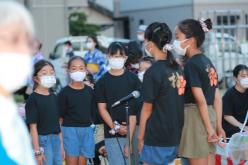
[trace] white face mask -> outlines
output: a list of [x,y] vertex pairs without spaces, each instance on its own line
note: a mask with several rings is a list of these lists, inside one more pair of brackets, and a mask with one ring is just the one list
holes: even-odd
[[174,40],[173,45],[173,50],[179,55],[184,55],[182,56],[186,55],[186,51],[189,46],[187,46],[184,48],[181,47],[181,43],[185,42],[187,39],[186,39],[182,41],[176,40]]
[[148,57],[153,57],[151,53],[145,48],[145,52]]
[[139,35],[138,33],[137,38],[139,41],[144,41],[144,35],[140,34]]
[[243,78],[241,79],[240,80],[240,84],[243,88],[247,89],[248,87],[248,78]]
[[109,61],[109,65],[111,69],[122,69],[123,68],[125,63],[125,59],[123,58],[110,58]]
[[139,69],[139,63],[135,63],[137,64],[131,64],[131,67],[137,69]]
[[73,81],[78,82],[83,82],[83,80],[84,80],[86,76],[86,72],[78,71],[70,73],[70,76]]
[[86,48],[88,49],[92,49],[94,45],[94,43],[92,42],[86,42]]
[[13,92],[17,90],[23,86],[27,83],[27,79],[32,73],[32,59],[30,55],[25,55],[14,53],[0,53],[0,86],[9,92]]
[[40,79],[40,85],[46,88],[50,88],[54,86],[56,83],[56,79],[54,75],[50,75],[52,76],[41,76]]
[[143,78],[144,78],[145,71],[140,71],[138,74],[138,78],[139,78],[141,82],[143,82]]

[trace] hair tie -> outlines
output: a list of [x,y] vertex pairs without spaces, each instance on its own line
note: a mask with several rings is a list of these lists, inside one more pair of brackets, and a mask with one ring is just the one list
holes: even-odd
[[206,33],[210,31],[207,26],[207,24],[203,21],[205,21],[202,17],[199,21],[203,31]]
[[167,51],[171,51],[173,49],[171,44],[168,44],[168,43],[164,45],[162,50],[164,50],[162,51],[166,53]]

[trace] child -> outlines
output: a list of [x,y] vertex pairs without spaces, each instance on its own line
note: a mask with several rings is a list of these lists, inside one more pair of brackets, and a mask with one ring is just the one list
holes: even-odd
[[187,57],[187,60],[184,66],[184,70],[185,78],[187,82],[184,99],[185,103],[184,107],[185,111],[184,125],[181,138],[179,150],[179,156],[190,159],[189,160],[190,165],[196,165],[200,164],[204,165],[211,164],[215,164],[215,155],[216,145],[222,137],[225,139],[225,133],[222,127],[222,105],[220,93],[218,89],[218,79],[216,70],[211,61],[202,51],[201,47],[204,43],[206,33],[212,29],[212,23],[210,19],[203,20],[185,19],[178,23],[175,32],[176,39],[173,43],[173,50],[179,55]]
[[[97,82],[96,87],[96,95],[99,111],[100,114],[104,121],[105,140],[105,144],[107,151],[110,165],[124,165],[125,161],[123,155],[123,151],[126,139],[125,139],[127,131],[125,123],[126,123],[125,105],[120,105],[114,108],[110,108],[112,104],[123,97],[128,95],[132,92],[140,88],[140,82],[136,75],[127,70],[124,69],[124,65],[127,59],[126,52],[125,48],[121,44],[117,42],[113,42],[108,49],[108,58],[109,64],[111,69]],[[133,116],[135,100],[131,100],[129,103],[130,109],[130,114]],[[120,124],[118,129],[118,124],[116,122]]]
[[183,99],[184,88],[186,83],[182,75],[182,71],[170,52],[165,47],[171,42],[172,34],[168,26],[164,23],[154,22],[148,26],[145,32],[145,48],[154,58],[156,62],[146,71],[144,78],[142,91],[144,101],[141,113],[139,135],[138,137],[139,141],[139,148],[141,152],[140,158],[142,162],[151,165],[167,165],[174,160],[177,154],[177,150],[180,140],[183,123],[183,113],[184,108]]
[[86,76],[86,63],[83,58],[78,56],[74,56],[69,60],[68,65],[68,70],[71,80],[70,84],[63,89],[62,90],[59,95],[59,103],[60,107],[62,128],[63,136],[66,158],[66,165],[86,165],[88,158],[93,158],[95,146],[94,141],[94,129],[92,123],[92,113],[94,104],[93,93],[93,89],[83,83]]
[[144,57],[144,59],[143,57],[139,63],[139,65],[138,78],[139,78],[141,82],[143,82],[143,78],[146,71],[147,70],[152,66],[153,62],[153,58],[149,57]]
[[62,153],[63,147],[62,143],[60,127],[59,122],[59,112],[57,104],[57,100],[56,95],[50,92],[50,88],[56,83],[54,67],[49,61],[41,60],[35,64],[34,69],[33,79],[34,83],[34,92],[30,96],[26,104],[26,119],[29,126],[36,158],[39,165],[41,164],[46,165],[62,165]]

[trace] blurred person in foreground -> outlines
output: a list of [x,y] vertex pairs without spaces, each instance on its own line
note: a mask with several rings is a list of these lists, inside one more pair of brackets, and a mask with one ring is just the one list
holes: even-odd
[[31,58],[32,50],[30,44],[30,40],[34,33],[33,23],[30,15],[26,9],[18,3],[11,1],[0,1],[0,76],[0,145],[0,160],[1,164],[8,165],[16,164],[25,165],[34,165],[35,163],[33,156],[34,154],[31,149],[30,139],[24,123],[18,115],[16,104],[14,103],[12,93],[24,85],[27,81],[28,76],[32,71],[32,56]]

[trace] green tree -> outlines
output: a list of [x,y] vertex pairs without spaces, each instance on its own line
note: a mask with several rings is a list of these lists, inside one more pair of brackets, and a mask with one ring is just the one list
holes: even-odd
[[74,12],[70,14],[69,19],[69,27],[70,35],[75,36],[91,35],[95,35],[100,29],[100,27],[96,25],[91,24],[87,24],[86,22],[87,20],[87,16],[82,12]]

